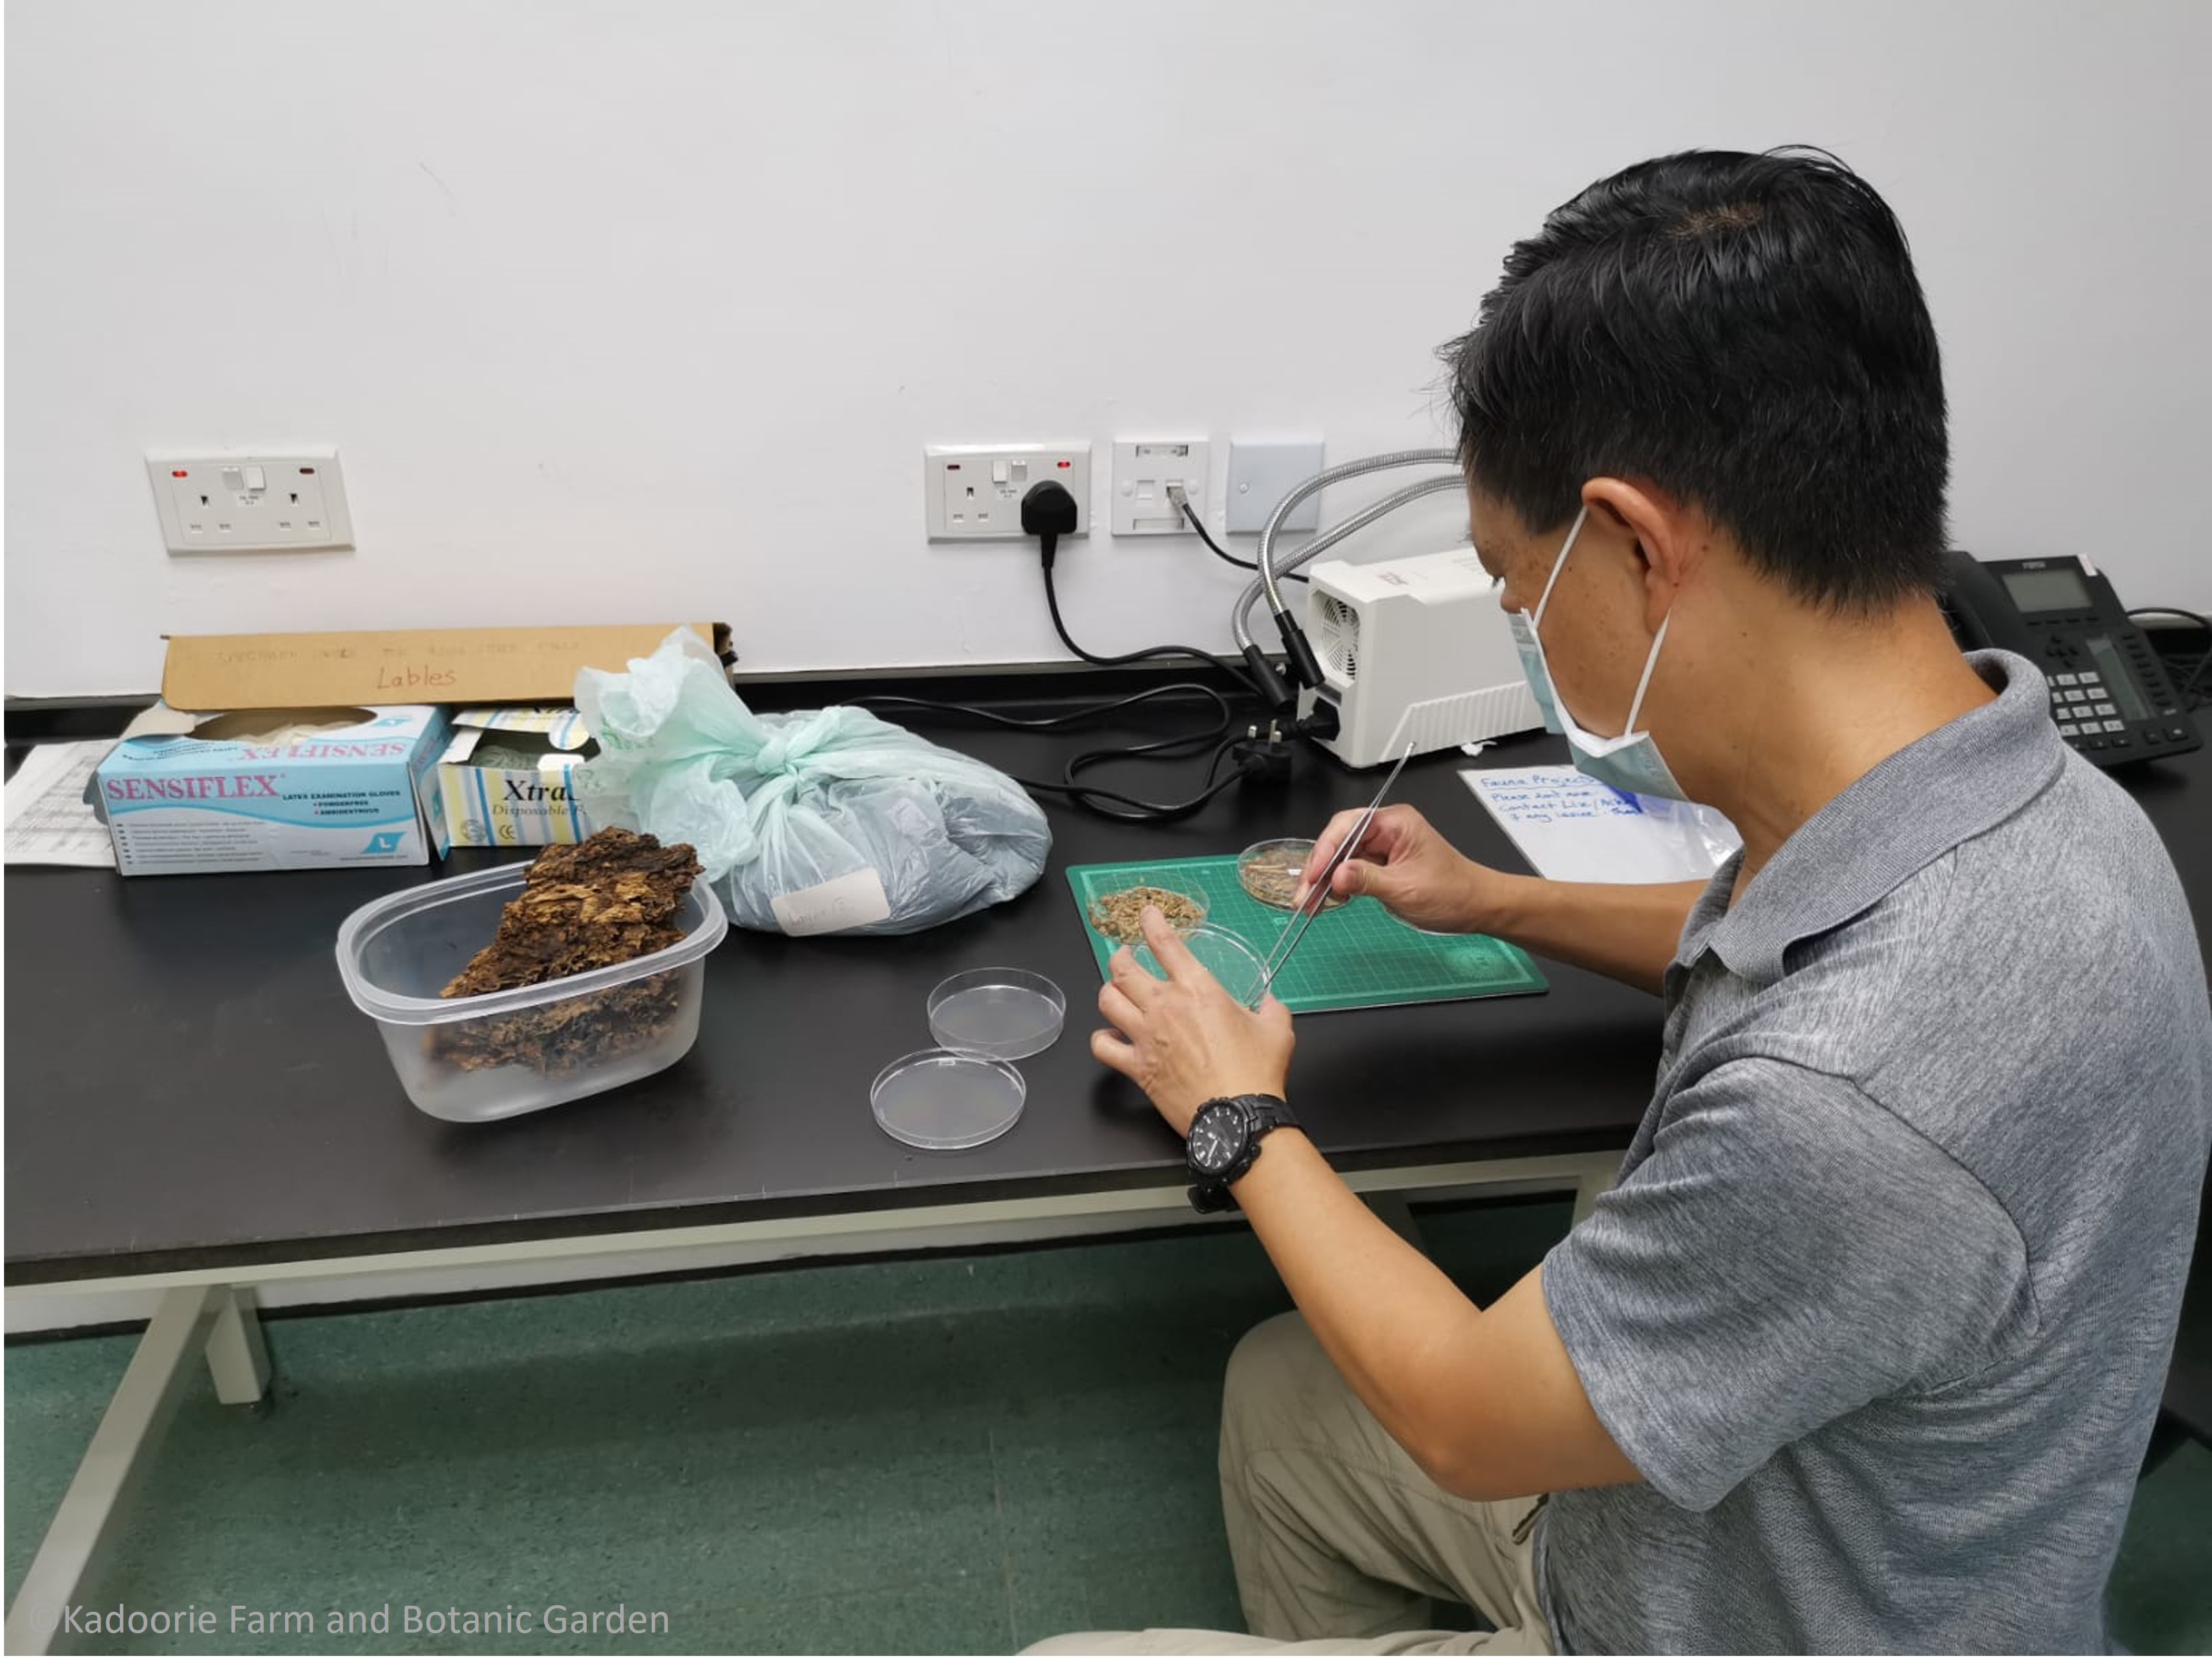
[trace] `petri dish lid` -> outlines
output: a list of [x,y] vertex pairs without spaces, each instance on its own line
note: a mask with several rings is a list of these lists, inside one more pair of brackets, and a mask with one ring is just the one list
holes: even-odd
[[[1231,996],[1248,1009],[1256,1009],[1264,995],[1265,958],[1256,948],[1231,931],[1207,924],[1182,935],[1182,941],[1199,963],[1219,982]],[[1140,969],[1157,978],[1169,977],[1148,946],[1137,947],[1134,956]]]
[[878,1125],[895,1139],[921,1150],[947,1151],[972,1148],[1000,1137],[1018,1121],[1025,1099],[1025,1084],[1018,1071],[1004,1060],[961,1050],[937,1049],[914,1053],[893,1061],[878,1074],[870,1090],[871,1105]]
[[1030,971],[1008,968],[972,969],[944,981],[932,993],[927,1003],[928,1028],[938,1043],[949,1048],[1009,1060],[1021,1060],[1049,1048],[1060,1035],[1066,1011],[1065,997],[1054,982]]

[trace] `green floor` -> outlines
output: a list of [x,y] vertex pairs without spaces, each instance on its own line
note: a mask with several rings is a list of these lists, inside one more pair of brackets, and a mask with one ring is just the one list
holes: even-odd
[[[1249,1237],[1235,1230],[1091,1246],[760,1273],[615,1290],[270,1322],[277,1395],[265,1411],[225,1410],[194,1388],[131,1515],[132,1534],[102,1594],[109,1604],[212,1609],[217,1632],[135,1643],[175,1650],[666,1649],[695,1652],[1000,1652],[1058,1631],[1171,1624],[1240,1628],[1212,1467],[1220,1370],[1241,1331],[1285,1305],[1279,1284]],[[136,1340],[110,1336],[6,1350],[6,1571],[10,1598]],[[2115,1627],[2136,1651],[2212,1651],[2212,1455],[2187,1449],[2142,1489],[2113,1594]],[[1431,1212],[1421,1221],[1432,1254],[1480,1297],[1516,1277],[1565,1226],[1563,1206],[1526,1205]],[[544,1608],[665,1612],[668,1633],[644,1637],[545,1634]],[[408,1607],[527,1612],[529,1636],[404,1635]],[[229,1609],[313,1612],[313,1636],[233,1634]],[[328,1614],[389,1605],[390,1634],[333,1637]]]

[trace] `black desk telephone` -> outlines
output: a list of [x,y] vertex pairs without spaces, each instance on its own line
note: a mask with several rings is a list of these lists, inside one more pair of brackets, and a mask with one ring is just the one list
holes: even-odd
[[1951,583],[1942,604],[1958,641],[1966,648],[1998,647],[2015,652],[2035,663],[2049,682],[2052,715],[2062,737],[2096,764],[2112,766],[2196,750],[2202,744],[2194,724],[2140,629],[2130,622],[2109,580],[2076,556],[1982,562],[1962,552],[1950,553]]

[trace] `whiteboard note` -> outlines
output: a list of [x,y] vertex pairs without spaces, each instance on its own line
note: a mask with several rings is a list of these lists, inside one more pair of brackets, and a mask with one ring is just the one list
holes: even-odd
[[1461,776],[1539,874],[1553,880],[1636,884],[1709,880],[1723,858],[1738,843],[1733,827],[1712,810],[1672,802],[1645,804],[1567,765],[1524,768],[1462,771]]

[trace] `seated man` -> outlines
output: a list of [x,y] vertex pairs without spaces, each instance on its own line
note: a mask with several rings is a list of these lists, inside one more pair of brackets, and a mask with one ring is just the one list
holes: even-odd
[[[1449,350],[1474,545],[1503,590],[1538,695],[1584,768],[1625,788],[1717,806],[1744,845],[1704,888],[1563,884],[1487,871],[1452,851],[1411,808],[1387,810],[1333,883],[1427,929],[1489,932],[1650,989],[1665,1000],[1656,1086],[1614,1188],[1510,1294],[1480,1310],[1344,1187],[1284,1106],[1293,1029],[1279,1004],[1245,1013],[1154,919],[1146,925],[1165,980],[1115,956],[1093,1053],[1136,1082],[1249,1218],[1298,1308],[1249,1336],[1229,1364],[1220,1459],[1229,1537],[1251,1637],[1167,1631],[1046,1643],[1073,1651],[2072,1652],[2106,1647],[2100,1603],[2160,1394],[2212,1129],[2212,1021],[2195,931],[2167,854],[2130,797],[2059,740],[2037,671],[2002,652],[1961,657],[1940,613],[1948,442],[1936,336],[1897,221],[1872,188],[1825,155],[1701,153],[1656,160],[1592,185],[1514,250],[1474,331]],[[1429,1628],[1431,1596],[1472,1602],[1494,1632],[1454,1637]],[[1349,834],[1349,817],[1323,833],[1316,863]]]

